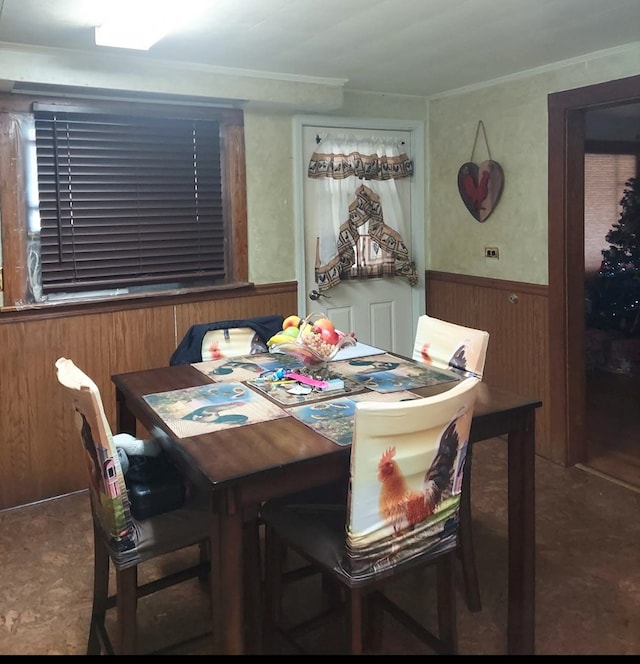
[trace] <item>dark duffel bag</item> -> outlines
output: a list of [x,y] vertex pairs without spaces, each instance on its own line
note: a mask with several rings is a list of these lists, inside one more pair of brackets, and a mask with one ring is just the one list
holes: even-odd
[[143,520],[161,513],[182,507],[185,501],[186,491],[183,478],[169,460],[164,453],[156,457],[135,455],[129,456],[129,468],[125,476],[132,516],[136,519]]

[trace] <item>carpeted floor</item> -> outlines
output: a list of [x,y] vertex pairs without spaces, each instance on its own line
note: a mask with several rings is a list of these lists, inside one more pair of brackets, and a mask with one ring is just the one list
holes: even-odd
[[[640,493],[579,468],[564,469],[538,457],[536,465],[536,570],[536,654],[640,654]],[[84,654],[91,608],[92,576],[92,546],[88,494],[83,493],[0,513],[0,655]],[[506,654],[506,486],[505,443],[498,438],[475,446],[472,485],[474,512],[474,536],[484,610],[470,614],[459,594],[458,609],[459,643],[461,654]],[[141,651],[161,648],[171,642],[196,636],[207,627],[208,603],[196,581],[191,585],[140,601]],[[429,649],[417,642],[389,617],[384,626],[382,654],[430,654]],[[299,613],[318,599],[317,580],[311,579],[290,602]],[[433,588],[419,592],[416,583],[394,589],[414,605],[432,603]],[[168,652],[172,654],[205,654],[213,652],[208,637],[186,642]],[[330,629],[307,644],[318,654],[334,654],[339,649]]]

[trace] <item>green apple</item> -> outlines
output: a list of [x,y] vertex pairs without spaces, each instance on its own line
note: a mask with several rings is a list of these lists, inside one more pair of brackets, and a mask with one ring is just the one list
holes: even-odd
[[293,326],[289,326],[289,327],[284,328],[281,333],[281,334],[295,339],[297,336],[299,332],[298,328]]

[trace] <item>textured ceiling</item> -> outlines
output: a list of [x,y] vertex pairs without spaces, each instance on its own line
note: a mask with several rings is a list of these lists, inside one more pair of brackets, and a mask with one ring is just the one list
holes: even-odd
[[[136,57],[187,62],[197,65],[346,80],[349,89],[428,96],[500,78],[601,50],[619,47],[640,40],[640,0],[212,0],[194,27],[163,39],[148,52],[129,51]],[[104,53],[107,58],[112,51],[93,44],[93,27],[100,22],[100,8],[109,0],[0,0],[0,60],[3,46],[21,45]]]

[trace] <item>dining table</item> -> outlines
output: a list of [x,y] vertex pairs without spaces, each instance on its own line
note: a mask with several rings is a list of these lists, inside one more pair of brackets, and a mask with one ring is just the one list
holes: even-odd
[[[166,366],[112,375],[115,392],[118,431],[138,435],[144,430],[157,438],[180,470],[209,496],[212,542],[216,542],[212,563],[213,632],[216,651],[222,654],[241,654],[259,652],[259,635],[248,629],[243,551],[246,514],[256,514],[261,502],[343,478],[349,471],[350,444],[332,438],[291,413],[296,410],[255,389],[256,380],[233,383],[220,382],[221,375],[207,363],[189,365]],[[542,404],[539,399],[524,396],[482,382],[479,386],[469,440],[473,446],[487,439],[502,438],[507,447],[507,524],[508,542],[506,654],[534,655],[535,629],[535,413]],[[225,415],[222,406],[209,409],[203,395],[216,392],[216,400],[236,400],[243,403],[250,416]],[[412,387],[411,392],[418,396],[429,396],[450,388],[460,376],[451,372],[451,380]],[[179,399],[183,406],[189,402],[189,414],[181,414],[174,403]],[[209,431],[207,423],[219,423]],[[256,407],[254,392],[261,397]],[[320,398],[332,398],[330,392]]]

